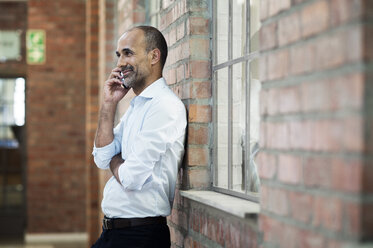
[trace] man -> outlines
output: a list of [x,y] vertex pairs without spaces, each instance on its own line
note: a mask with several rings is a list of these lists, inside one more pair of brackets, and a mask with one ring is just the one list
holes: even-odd
[[[105,216],[103,223],[103,231],[100,237],[92,247],[170,247],[170,235],[166,220],[171,211],[174,195],[177,172],[184,153],[184,145],[186,122],[186,113],[185,108],[181,101],[168,87],[162,76],[162,72],[167,56],[167,44],[162,34],[155,28],[148,26],[140,26],[129,30],[121,36],[118,42],[116,53],[118,57],[117,67],[113,69],[103,88],[103,98],[93,152],[95,163],[101,169],[110,169],[113,175],[106,184],[102,204],[102,209]],[[131,87],[136,95],[132,101],[130,106],[118,125],[114,128],[114,118],[117,104],[128,92]]]

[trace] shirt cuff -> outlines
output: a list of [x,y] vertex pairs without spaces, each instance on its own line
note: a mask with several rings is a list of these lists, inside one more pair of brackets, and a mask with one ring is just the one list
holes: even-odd
[[129,190],[133,189],[128,187],[131,185],[132,185],[132,176],[129,174],[130,172],[124,168],[126,162],[123,162],[118,169],[118,175],[121,183],[125,190],[126,189],[131,189]]
[[92,153],[93,157],[94,155],[94,160],[96,164],[99,168],[106,169],[109,167],[111,159],[115,154],[115,144],[113,140],[111,143],[105,146],[97,148],[95,144],[94,145]]

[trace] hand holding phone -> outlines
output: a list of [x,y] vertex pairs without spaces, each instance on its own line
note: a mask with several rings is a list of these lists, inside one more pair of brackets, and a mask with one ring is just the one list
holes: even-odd
[[129,89],[129,87],[125,82],[124,76],[122,70],[120,73],[120,79],[122,83],[122,87],[126,88],[124,89]]

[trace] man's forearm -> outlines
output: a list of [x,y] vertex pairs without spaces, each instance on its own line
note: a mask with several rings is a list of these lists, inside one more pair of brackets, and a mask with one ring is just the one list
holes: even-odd
[[110,163],[110,169],[112,173],[118,182],[121,183],[119,178],[119,174],[118,172],[120,165],[125,161],[122,158],[121,153],[120,153],[116,155],[112,158],[112,159]]
[[116,104],[103,104],[101,107],[100,111],[99,116],[98,126],[95,139],[95,143],[96,147],[101,147],[105,146],[109,144],[113,141],[114,137],[113,130],[114,124],[114,120],[116,108]]

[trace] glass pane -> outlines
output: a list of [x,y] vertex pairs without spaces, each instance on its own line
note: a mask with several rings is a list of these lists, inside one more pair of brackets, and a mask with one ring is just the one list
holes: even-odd
[[245,52],[246,38],[246,1],[244,0],[233,0],[233,19],[232,17],[233,22],[233,26],[232,31],[233,35],[232,39],[233,53],[233,59],[243,56]]
[[260,118],[260,110],[259,101],[261,86],[259,79],[259,66],[258,59],[254,59],[249,65],[248,69],[250,77],[249,76],[250,92],[250,151],[248,175],[248,190],[252,192],[258,192],[260,184],[258,172],[257,167],[255,160],[257,154],[259,150]]
[[245,72],[245,63],[238,63],[233,66],[232,96],[232,128],[232,164],[233,186],[233,190],[238,191],[244,192],[245,188],[244,183],[245,166],[244,155],[245,149],[246,121],[246,95]]
[[229,1],[222,1],[218,0],[220,1],[215,1],[216,5],[216,12],[215,16],[216,20],[216,24],[214,33],[214,37],[216,44],[216,57],[214,60],[214,64],[219,64],[227,61],[228,59],[228,37],[229,15]]
[[216,95],[216,100],[215,104],[216,108],[216,140],[217,158],[215,170],[215,186],[224,188],[228,188],[228,112],[228,68],[223,69],[219,70],[215,73]]
[[250,52],[259,51],[259,32],[261,24],[260,19],[259,12],[260,4],[260,0],[251,0],[250,3]]

